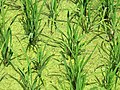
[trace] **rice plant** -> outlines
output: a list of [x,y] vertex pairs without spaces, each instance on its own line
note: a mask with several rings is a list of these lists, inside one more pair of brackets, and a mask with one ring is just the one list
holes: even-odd
[[100,86],[105,88],[107,90],[114,90],[112,89],[116,90],[119,77],[120,77],[119,75],[120,67],[120,34],[117,35],[116,33],[117,37],[117,40],[114,39],[114,42],[112,39],[112,43],[111,43],[109,48],[108,49],[104,43],[101,47],[102,51],[101,54],[101,56],[103,51],[104,52],[106,56],[102,56],[103,58],[104,59],[108,62],[107,63],[101,66],[105,66],[103,67],[99,67],[101,68],[106,68],[103,70],[101,69],[101,71],[103,78],[101,81],[97,76],[96,78]]
[[0,19],[1,17],[0,24],[0,42],[1,56],[3,58],[0,58],[1,62],[1,65],[3,62],[4,66],[8,66],[9,65],[11,60],[12,60],[13,53],[12,48],[12,35],[11,26],[13,23],[16,17],[14,18],[13,19],[8,27],[7,28],[7,24],[9,20],[6,20],[6,17],[5,17],[8,10],[7,11],[7,7],[5,10],[4,5],[4,4],[6,0],[1,0],[0,3],[1,8]]
[[45,48],[47,47],[42,48],[44,49],[40,48],[39,49],[37,53],[36,58],[32,59],[28,57],[30,56],[28,56],[25,49],[23,47],[23,50],[25,53],[26,58],[27,66],[22,68],[18,66],[17,66],[13,63],[11,63],[11,65],[16,72],[20,77],[20,78],[15,77],[9,74],[7,75],[9,76],[13,79],[19,83],[23,90],[41,90],[41,87],[44,86],[44,81],[42,77],[42,73],[52,56],[53,56],[55,55],[50,55],[48,56],[45,52]]
[[59,11],[58,8],[60,4],[60,0],[51,0],[50,3],[47,3],[46,1],[46,6],[49,11],[48,16],[48,26],[52,27],[51,28],[51,33],[53,33],[53,27],[54,25],[56,30],[57,29],[57,25],[56,21],[58,16]]
[[117,11],[119,7],[119,0],[114,1],[116,0],[103,0],[105,1],[101,1],[100,0],[101,4],[100,8],[101,7],[100,13],[101,23],[99,25],[99,30],[102,30],[100,31],[104,33],[102,34],[105,34],[107,38],[102,37],[105,39],[105,40],[109,42],[113,40],[111,39],[114,39],[115,30],[116,28],[114,27],[118,27],[119,23],[119,18],[117,16]]
[[73,8],[73,9],[70,16],[71,16],[71,20],[75,21],[78,25],[79,23],[79,27],[82,29],[82,33],[88,33],[92,31],[93,31],[93,27],[95,30],[94,26],[97,25],[95,24],[99,22],[97,22],[98,20],[98,15],[94,12],[96,11],[92,9],[92,5],[91,0],[69,0],[71,1],[75,4],[76,8]]
[[[68,82],[70,86],[70,88],[68,89],[73,90],[84,90],[85,86],[86,86],[86,82],[87,74],[85,70],[84,69],[86,65],[90,59],[96,47],[95,47],[91,54],[88,56],[87,57],[87,53],[85,56],[83,55],[78,56],[77,54],[79,53],[77,51],[79,50],[76,50],[76,54],[77,56],[73,59],[69,58],[69,61],[65,59],[67,58],[63,57],[62,57],[64,68],[65,66],[65,72],[63,73],[65,76],[65,78]],[[63,53],[62,54],[61,52],[62,56],[64,56]]]
[[54,54],[48,56],[46,50],[45,52],[46,46],[46,44],[43,49],[41,48],[39,49],[37,54],[37,58],[36,58],[32,60],[33,68],[32,66],[33,72],[34,73],[36,73],[41,77],[42,72],[50,60],[54,55]]
[[86,85],[86,81],[87,75],[86,71],[84,71],[85,66],[90,59],[95,49],[94,47],[94,49],[90,55],[88,57],[84,56],[76,57],[78,58],[74,59],[74,63],[73,64],[71,59],[70,62],[71,63],[67,63],[66,59],[65,61],[64,59],[64,65],[66,70],[66,74],[65,74],[67,79],[70,84],[70,90],[84,90],[84,89]]
[[[98,82],[99,82],[100,86],[103,87],[108,90],[112,90],[112,89],[116,90],[118,78],[119,78],[120,62],[119,56],[120,54],[119,52],[120,48],[119,49],[120,41],[119,31],[118,27],[119,29],[118,17],[116,17],[116,13],[117,13],[116,11],[118,7],[119,0],[118,0],[116,4],[113,3],[115,3],[114,0],[106,0],[107,5],[105,10],[104,11],[103,19],[104,19],[102,24],[103,26],[102,30],[103,29],[107,37],[107,39],[102,37],[103,41],[100,47],[101,50],[99,50],[102,56],[107,62],[108,63],[102,66],[105,66],[105,70],[102,70],[102,74],[103,78],[102,81],[96,77]],[[107,56],[103,56],[102,54],[103,53]],[[106,9],[109,7],[109,10]]]
[[[65,77],[68,82],[70,86],[70,90],[84,90],[86,83],[86,77],[87,77],[85,72],[84,69],[85,66],[90,59],[95,49],[93,50],[91,54],[87,57],[87,55],[85,55],[84,57],[83,52],[84,49],[83,49],[86,45],[88,41],[83,41],[84,34],[80,34],[79,30],[77,25],[73,25],[73,27],[70,22],[69,12],[68,10],[67,19],[67,29],[66,34],[60,30],[59,31],[61,34],[61,38],[58,39],[58,41],[56,41],[57,45],[58,43],[61,49],[60,53],[62,57],[62,62],[64,63],[62,63],[65,68],[65,72],[64,73]],[[85,51],[84,52],[85,54]]]
[[[75,4],[77,5],[78,12],[79,11],[82,9],[82,12],[85,17],[87,14],[87,10],[88,2],[89,4],[90,0],[69,0],[71,1]],[[76,13],[77,17],[78,16],[80,15],[78,13],[80,12]],[[81,9],[80,10],[80,8],[81,8]]]
[[41,77],[40,77],[37,75],[34,76],[32,72],[31,62],[28,60],[29,61],[27,65],[27,70],[24,70],[24,68],[22,69],[19,67],[15,68],[15,66],[13,63],[12,67],[13,65],[14,69],[16,72],[20,77],[20,78],[15,77],[9,74],[8,75],[9,77],[13,79],[21,86],[23,90],[40,90],[41,86],[42,85],[43,85]]
[[[118,59],[117,57],[116,59],[114,58],[120,55],[118,55],[119,51],[119,25],[118,27],[119,23],[118,22],[119,18],[117,17],[116,16],[117,11],[116,13],[116,11],[118,6],[119,0],[118,0],[116,5],[115,6],[113,1],[115,0],[112,1],[108,3],[112,3],[111,9],[112,9],[110,14],[111,14],[109,17],[110,20],[109,21],[110,25],[107,24],[108,26],[105,25],[104,27],[105,27],[104,31],[105,29],[107,36],[108,34],[109,39],[108,37],[108,41],[112,41],[107,44],[110,46],[110,55],[108,55],[112,58],[110,60],[112,61],[112,59],[115,60],[111,63],[114,64],[114,61],[115,63]],[[115,55],[116,56],[111,56],[111,55]],[[108,32],[109,30],[109,34]],[[118,61],[117,63],[119,63]]]
[[[98,78],[100,77],[94,76],[96,77],[96,81],[97,81],[99,87],[104,90],[116,90],[117,86],[118,77],[117,79],[115,74],[116,70],[113,71],[109,68],[111,67],[105,66],[103,67],[101,67],[101,71],[102,79]],[[105,67],[105,68],[103,71],[102,69]]]
[[[73,58],[77,57],[77,56],[81,55],[82,52],[84,52],[83,46],[84,46],[86,41],[82,42],[82,40],[84,36],[80,35],[80,31],[78,29],[78,25],[75,25],[74,23],[73,27],[70,23],[70,20],[69,13],[68,11],[67,20],[67,33],[66,35],[63,31],[59,30],[60,34],[61,34],[61,38],[57,38],[59,39],[54,43],[57,43],[60,47],[62,50],[61,52],[63,56],[67,59],[68,57]],[[76,53],[77,51],[77,55]]]
[[41,14],[42,10],[45,4],[46,0],[43,0],[43,2],[39,10],[38,5],[38,1],[36,0],[35,1],[31,0],[21,0],[21,2],[23,9],[22,7],[23,12],[22,19],[21,18],[21,23],[25,32],[26,37],[24,38],[28,38],[29,42],[28,40],[28,43],[26,51],[27,50],[32,48],[34,51],[38,48],[36,47],[39,47],[38,43],[39,41],[39,37],[43,30],[45,26],[45,23],[42,27],[42,25],[41,21],[42,23]]

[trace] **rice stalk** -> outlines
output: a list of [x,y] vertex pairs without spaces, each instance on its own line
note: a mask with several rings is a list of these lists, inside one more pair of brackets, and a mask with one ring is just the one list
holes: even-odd
[[[56,43],[60,46],[61,50],[60,53],[62,57],[62,62],[63,62],[62,64],[65,68],[65,72],[63,73],[70,86],[69,90],[84,90],[84,89],[86,85],[86,80],[87,74],[84,70],[85,65],[87,64],[91,57],[96,47],[94,49],[91,54],[87,56],[87,55],[88,54],[84,55],[83,54],[84,51],[85,54],[84,47],[89,44],[86,42],[90,42],[93,40],[89,41],[83,41],[84,34],[80,34],[79,30],[77,25],[73,25],[73,27],[70,23],[69,11],[68,10],[67,19],[67,26],[66,35],[63,31],[59,30],[59,31],[61,34],[61,38],[58,39],[58,42],[56,39]],[[64,89],[62,90],[65,90],[64,86],[62,85]]]
[[4,66],[8,66],[9,65],[11,60],[12,60],[13,53],[12,46],[12,32],[11,27],[15,20],[17,16],[14,17],[11,22],[9,26],[7,28],[7,24],[9,20],[10,19],[6,20],[6,17],[5,17],[7,13],[8,9],[7,7],[5,10],[4,6],[5,0],[1,0],[0,2],[1,8],[0,19],[1,17],[0,24],[0,46],[2,58],[0,58],[2,64],[3,62]]
[[32,50],[36,51],[39,46],[38,44],[39,40],[39,37],[43,30],[45,26],[45,23],[42,28],[42,22],[41,24],[42,20],[41,17],[41,13],[45,4],[46,0],[44,0],[39,10],[38,7],[38,1],[36,0],[35,1],[31,0],[21,0],[21,2],[23,9],[22,7],[23,12],[22,19],[21,18],[21,23],[25,32],[25,36],[26,34],[25,38],[28,38],[28,44],[26,50],[34,49]]
[[53,27],[54,25],[56,30],[57,28],[57,23],[56,22],[59,12],[58,7],[59,9],[60,1],[62,0],[51,0],[50,3],[47,3],[46,1],[46,6],[49,11],[48,16],[48,28],[50,25],[51,31],[52,34],[53,32]]
[[97,19],[97,15],[93,16],[92,17],[93,12],[91,12],[91,5],[90,1],[92,0],[74,0],[76,1],[72,0],[71,0],[76,6],[75,10],[74,8],[73,10],[70,16],[71,16],[71,20],[72,20],[79,24],[79,25],[82,30],[82,32],[88,33],[88,32],[92,31],[94,25]]
[[13,68],[20,77],[20,79],[11,75],[12,74],[7,74],[8,76],[14,80],[21,86],[23,90],[41,90],[41,87],[44,86],[44,81],[42,77],[42,73],[43,71],[46,67],[46,66],[53,55],[47,56],[47,54],[45,54],[45,46],[42,50],[42,48],[39,48],[39,49],[36,56],[38,58],[32,59],[28,57],[30,56],[28,56],[26,51],[22,46],[22,51],[26,53],[25,54],[26,59],[25,59],[27,63],[27,66],[23,67],[18,66],[20,65],[16,65],[13,63],[11,63],[12,68]]

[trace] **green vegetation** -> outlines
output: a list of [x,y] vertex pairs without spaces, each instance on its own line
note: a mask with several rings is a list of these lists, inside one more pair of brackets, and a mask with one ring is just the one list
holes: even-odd
[[7,27],[6,23],[7,24],[9,20],[9,18],[7,21],[5,17],[7,12],[7,8],[5,11],[4,6],[4,4],[5,0],[1,0],[0,3],[1,8],[0,17],[1,18],[0,25],[0,42],[1,56],[2,54],[1,59],[1,65],[2,63],[6,66],[9,65],[10,62],[12,58],[13,53],[12,48],[12,35],[11,26],[14,21],[15,20],[11,21],[11,22],[9,26]]
[[43,4],[41,5],[40,9],[38,9],[37,0],[35,0],[35,2],[31,0],[21,0],[22,5],[23,9],[23,12],[21,22],[25,32],[26,37],[25,38],[27,37],[29,39],[29,43],[28,44],[27,49],[30,49],[32,47],[33,50],[36,50],[38,46],[38,44],[37,44],[39,41],[39,37],[42,32],[45,25],[42,27],[41,24],[42,20],[41,17],[41,13],[46,1],[47,0],[44,0]]
[[0,53],[0,90],[120,90],[120,0],[0,0]]

